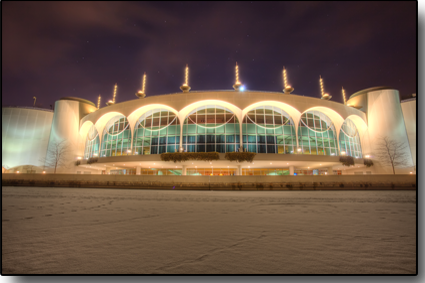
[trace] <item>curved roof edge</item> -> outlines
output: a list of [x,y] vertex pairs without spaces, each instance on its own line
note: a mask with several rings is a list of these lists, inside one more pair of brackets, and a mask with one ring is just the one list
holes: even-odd
[[374,87],[361,90],[351,95],[349,98],[350,99],[357,96],[370,92],[379,90],[390,89],[394,89],[394,88],[387,86],[377,86],[379,87]]
[[77,101],[83,103],[88,104],[95,107],[97,106],[92,102],[88,100],[80,98],[74,97],[64,97],[58,100],[66,100]]
[[43,108],[34,107],[22,106],[2,106],[2,108],[14,108],[25,109],[34,110],[50,112],[55,112],[51,109]]

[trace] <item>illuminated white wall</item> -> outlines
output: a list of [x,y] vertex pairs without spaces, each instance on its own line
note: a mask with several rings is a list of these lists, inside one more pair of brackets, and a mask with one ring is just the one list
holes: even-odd
[[[402,111],[400,104],[399,93],[397,90],[386,89],[374,91],[368,93],[368,128],[370,143],[372,150],[371,155],[375,156],[374,152],[378,151],[378,144],[381,138],[385,136],[389,138],[408,145],[408,139]],[[396,168],[396,173],[399,174],[403,173],[408,174],[413,168],[413,164],[410,164],[410,167],[406,168]],[[392,167],[383,167],[379,164],[376,164],[382,173],[387,173],[392,174]],[[409,147],[407,147],[404,153],[406,154],[411,163],[412,163],[411,154]]]
[[12,108],[6,107],[2,109],[2,166],[8,169],[18,166],[29,165],[42,166],[41,159],[45,157],[49,140],[50,132],[53,116],[53,111],[45,110],[18,108]]
[[413,164],[416,166],[416,114],[416,99],[411,99],[413,100],[406,101],[401,103],[402,112],[404,117],[404,120],[408,138]]
[[49,143],[49,147],[53,147],[54,143],[62,140],[66,140],[68,145],[68,149],[71,153],[64,158],[67,167],[58,168],[57,173],[64,172],[75,171],[75,164],[76,158],[80,155],[80,151],[82,147],[81,142],[83,142],[79,135],[80,129],[80,120],[89,110],[95,111],[96,108],[78,101],[61,99],[61,100],[55,102],[55,108],[52,125],[51,126],[51,131]]

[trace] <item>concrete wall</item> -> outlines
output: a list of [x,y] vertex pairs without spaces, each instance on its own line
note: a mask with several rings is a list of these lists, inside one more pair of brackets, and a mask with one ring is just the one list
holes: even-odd
[[402,101],[401,106],[405,124],[406,129],[413,163],[416,169],[416,134],[417,136],[416,129],[416,122],[417,118],[416,107],[416,98],[406,101]]
[[7,170],[14,170],[15,167],[25,165],[42,166],[42,159],[46,156],[53,116],[53,112],[48,110],[25,108],[20,108],[4,107],[2,110],[2,166]]
[[[51,126],[51,132],[49,142],[49,149],[53,149],[55,144],[65,139],[67,143],[66,147],[69,152],[62,160],[66,163],[58,168],[57,172],[75,172],[74,163],[76,159],[81,153],[81,140],[79,135],[80,123],[81,118],[89,113],[89,111],[94,112],[97,108],[79,101],[71,100],[64,100],[55,101],[55,108],[52,125]],[[53,172],[53,168],[47,168],[48,172]],[[47,155],[47,159],[52,158]]]
[[295,184],[304,183],[308,186],[314,182],[323,184],[320,186],[333,185],[339,185],[343,182],[346,186],[369,183],[378,186],[387,186],[393,183],[412,187],[412,184],[416,184],[416,175],[362,175],[360,179],[358,175],[342,175],[320,176],[153,176],[133,175],[129,176],[119,175],[82,175],[60,174],[2,174],[2,181],[13,180],[56,182],[81,182],[81,187],[86,182],[121,182],[121,184],[116,184],[117,187],[131,183],[141,182],[146,185],[165,186],[188,185],[204,185],[215,184],[216,187],[225,187],[235,183],[243,183],[250,188],[255,184],[262,184],[266,187],[266,184],[291,183]]
[[[375,152],[380,148],[379,144],[383,137],[387,137],[392,140],[408,145],[409,143],[404,118],[400,104],[399,93],[397,90],[391,90],[390,89],[373,91],[368,93],[368,128],[370,143],[372,146],[372,153],[363,153],[372,155],[372,157],[376,157]],[[376,168],[379,172],[392,173],[392,168],[374,160]],[[412,163],[406,168],[396,168],[396,174],[408,174],[413,168],[413,163]],[[412,161],[410,149],[407,147],[404,153],[410,161]]]

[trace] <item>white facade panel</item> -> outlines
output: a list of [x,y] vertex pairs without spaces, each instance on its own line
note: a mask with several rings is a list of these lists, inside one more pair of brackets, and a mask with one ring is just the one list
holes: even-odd
[[[397,90],[390,90],[379,90],[368,93],[368,129],[371,147],[372,149],[372,156],[375,156],[375,153],[378,149],[378,145],[383,137],[387,137],[393,140],[407,145],[408,141],[404,119],[400,104],[399,93]],[[410,162],[409,167],[403,168],[396,168],[396,173],[408,173],[412,170],[413,166],[410,149],[407,147],[404,153],[405,153]],[[384,165],[380,170],[384,173],[392,173],[392,168]],[[383,164],[375,164],[379,167]]]
[[17,108],[7,107],[2,109],[2,166],[8,169],[18,166],[28,165],[39,166],[43,166],[42,159],[45,157],[49,140],[50,132],[53,116],[53,112],[46,110],[42,110],[27,108]]
[[409,101],[403,102],[401,103],[402,113],[403,111],[404,120],[408,138],[413,163],[416,169],[416,116],[416,99],[414,99]]

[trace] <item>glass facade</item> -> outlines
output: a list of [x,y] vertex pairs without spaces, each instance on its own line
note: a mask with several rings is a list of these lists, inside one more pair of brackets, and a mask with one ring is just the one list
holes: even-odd
[[318,111],[308,111],[310,112],[302,113],[298,129],[298,135],[299,149],[296,151],[301,154],[324,155],[338,155],[337,138],[335,128],[331,120],[324,114]]
[[180,125],[179,120],[176,114],[165,109],[154,109],[156,110],[151,110],[143,114],[138,120],[135,126],[133,142],[133,154],[145,155],[150,154],[159,154],[169,152],[175,152],[179,150],[180,136]]
[[84,159],[88,159],[93,157],[97,157],[99,153],[99,143],[100,145],[99,139],[99,135],[95,125],[92,125],[88,132],[86,139],[84,155]]
[[114,117],[107,123],[103,132],[102,144],[100,157],[118,156],[131,154],[131,133],[128,121],[126,117],[122,115],[118,115]]
[[344,151],[346,155],[351,156],[356,158],[360,158],[362,157],[362,153],[359,134],[357,129],[355,125],[350,119],[346,119],[343,124],[340,131],[339,142],[340,140],[340,151],[342,152]]
[[247,168],[249,169],[243,168],[242,169],[242,175],[258,176],[263,175],[276,176],[289,175],[289,169],[261,169],[257,168],[253,169]]
[[153,168],[145,169],[147,168],[142,168],[141,171],[141,175],[182,175],[182,170],[180,169],[159,169]]
[[225,176],[236,175],[237,173],[237,169],[231,168],[191,168],[186,170],[186,174],[189,175],[208,176]]
[[277,107],[271,106],[262,106],[257,108],[250,110],[244,118],[242,128],[244,151],[259,153],[268,153],[289,154],[294,153],[296,146],[296,137],[294,124],[289,114]]
[[182,142],[184,150],[188,152],[218,152],[222,153],[227,152],[235,152],[239,147],[240,142],[239,127],[239,122],[236,116],[229,109],[216,105],[209,105],[196,108],[190,113],[188,115],[185,119],[183,127]]

